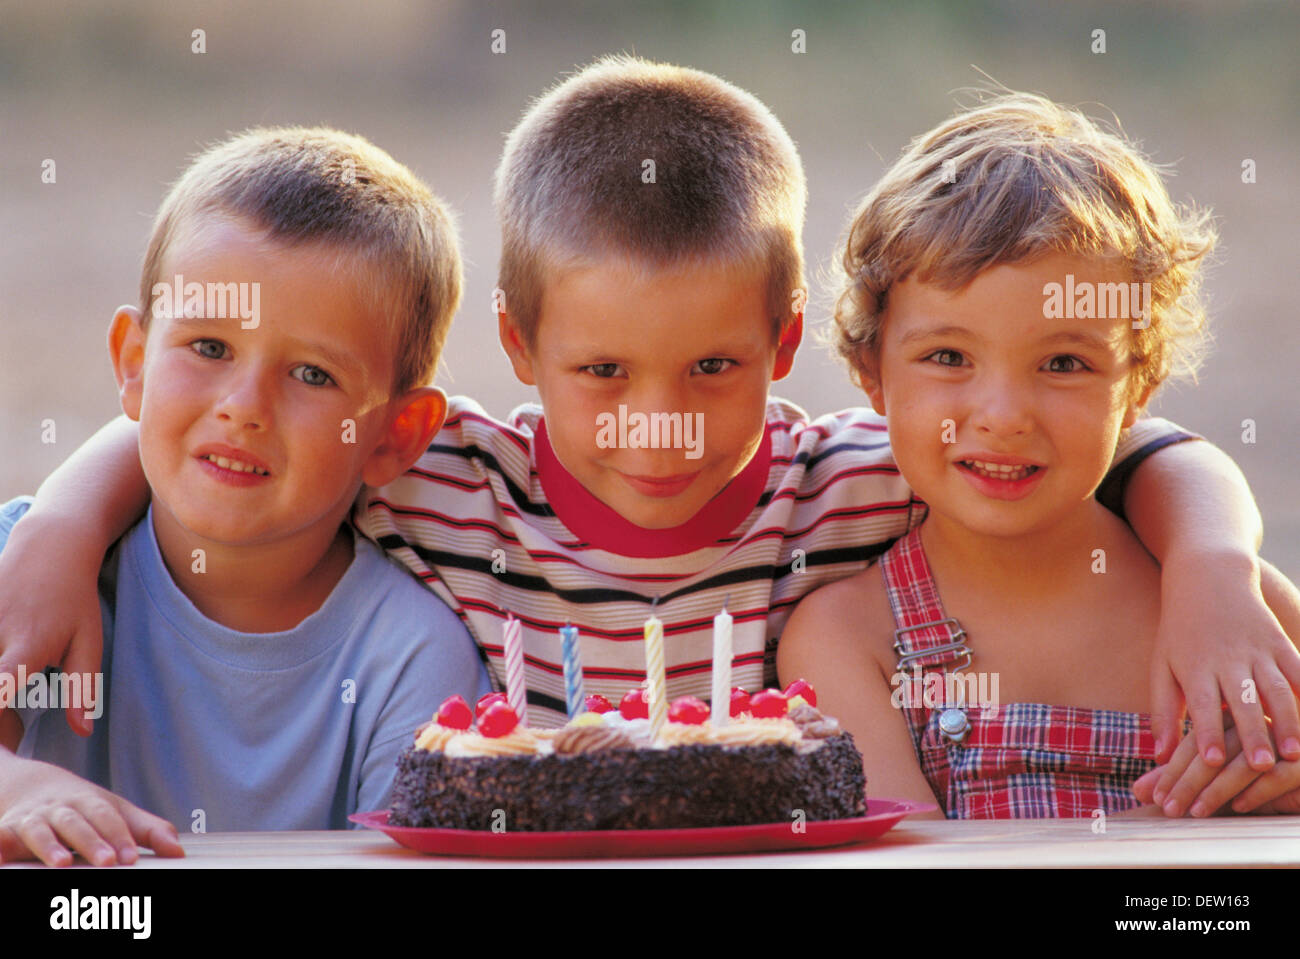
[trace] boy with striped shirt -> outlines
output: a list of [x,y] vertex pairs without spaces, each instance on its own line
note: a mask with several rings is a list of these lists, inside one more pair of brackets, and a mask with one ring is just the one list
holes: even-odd
[[[712,619],[725,604],[734,619],[732,681],[750,690],[776,683],[775,646],[792,607],[813,588],[863,569],[919,519],[919,505],[893,463],[883,419],[863,408],[811,419],[799,408],[768,396],[769,383],[787,375],[802,334],[803,282],[801,242],[805,189],[798,153],[779,122],[757,99],[709,74],[620,57],[601,60],[537,100],[509,137],[497,176],[497,204],[502,227],[500,339],[519,379],[538,388],[542,406],[526,405],[500,423],[466,398],[453,398],[447,423],[415,470],[360,502],[355,518],[362,530],[415,571],[466,618],[499,678],[503,676],[502,619],[510,611],[523,622],[531,722],[548,726],[563,722],[565,705],[560,628],[571,623],[581,630],[585,689],[615,700],[645,678],[643,624],[651,610],[664,623],[668,696],[710,697]],[[1124,435],[1102,497],[1119,513],[1126,480],[1151,453],[1195,437],[1162,420],[1142,420]],[[635,436],[635,415],[696,418],[703,433],[700,449],[672,448],[662,431]],[[1186,443],[1190,462],[1221,470],[1208,443]],[[1279,661],[1296,658],[1282,636]],[[624,445],[610,449],[614,420]],[[1160,543],[1159,518],[1145,517]]]
[[[508,612],[523,623],[530,724],[553,727],[565,720],[560,626],[578,627],[586,691],[616,699],[645,678],[643,625],[652,608],[664,625],[668,696],[710,696],[711,620],[725,604],[734,618],[733,683],[753,689],[775,683],[775,645],[797,600],[818,586],[861,570],[919,519],[919,505],[894,467],[882,418],[863,408],[811,419],[796,406],[768,397],[770,382],[787,376],[803,334],[804,287],[801,236],[806,193],[800,159],[782,125],[756,98],[710,74],[626,57],[609,57],[556,86],[533,105],[509,137],[496,180],[502,230],[500,340],[519,379],[538,388],[542,406],[525,406],[501,423],[467,398],[452,398],[445,426],[416,466],[396,482],[363,494],[353,518],[362,531],[399,559],[460,613],[486,654],[498,685],[504,676],[501,627]],[[1260,519],[1234,465],[1210,446],[1162,420],[1142,420],[1123,437],[1103,493],[1114,510],[1126,505],[1141,539],[1165,564],[1166,646],[1156,697],[1171,751],[1179,681],[1189,691],[1240,689],[1235,676],[1244,658],[1267,662],[1300,684],[1300,663],[1251,584]],[[120,435],[94,440],[75,462],[114,463],[109,483],[119,510],[131,502]],[[1221,720],[1202,695],[1192,708],[1204,749],[1222,749]],[[1204,567],[1209,545],[1240,560],[1237,578]],[[1268,704],[1276,722],[1300,735],[1294,701]],[[1259,705],[1238,718],[1268,742]],[[700,426],[689,447],[683,431],[637,428],[689,422]],[[0,642],[5,642],[5,589],[0,581]],[[111,508],[91,517],[111,531]],[[1221,640],[1230,624],[1237,646]],[[67,524],[48,527],[65,540]]]

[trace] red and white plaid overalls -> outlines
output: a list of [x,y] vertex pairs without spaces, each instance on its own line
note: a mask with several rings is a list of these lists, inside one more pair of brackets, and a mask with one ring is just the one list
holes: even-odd
[[964,713],[951,713],[946,721],[960,742],[944,734],[939,722],[945,710],[942,699],[924,696],[926,688],[937,694],[939,678],[960,676],[973,651],[966,647],[960,626],[945,614],[921,544],[919,526],[902,538],[882,557],[881,566],[894,615],[901,673],[915,678],[914,665],[922,667],[921,676],[942,667],[929,683],[911,683],[915,698],[902,704],[920,766],[949,819],[1087,817],[1100,808],[1109,814],[1138,806],[1130,788],[1137,778],[1154,767],[1154,743],[1148,714],[1025,703],[998,704],[996,709],[983,709],[976,700]]

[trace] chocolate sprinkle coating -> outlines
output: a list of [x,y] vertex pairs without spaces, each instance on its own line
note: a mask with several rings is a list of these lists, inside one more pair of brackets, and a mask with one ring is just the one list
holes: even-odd
[[865,783],[861,757],[848,733],[823,740],[821,747],[805,754],[786,744],[735,747],[688,745],[662,750],[614,750],[574,756],[557,755],[456,758],[408,747],[399,758],[389,823],[400,826],[489,830],[495,825],[508,831],[565,831],[729,826],[792,821],[797,809],[810,821],[857,817],[865,814]]

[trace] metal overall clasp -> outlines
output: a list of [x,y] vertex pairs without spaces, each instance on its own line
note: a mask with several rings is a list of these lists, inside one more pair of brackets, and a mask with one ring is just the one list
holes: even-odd
[[[964,657],[964,661],[946,672],[955,674],[971,666],[972,652],[965,642],[966,633],[955,618],[944,619],[894,630],[895,639],[893,647],[899,658],[897,669],[903,671],[915,661],[943,653],[951,653],[954,660]],[[958,682],[950,685],[957,691],[958,702],[953,704],[946,703],[939,717],[940,732],[947,741],[955,745],[961,745],[967,737],[971,727],[964,700],[965,684]],[[936,627],[947,627],[949,642],[945,645],[909,653],[905,652],[901,639],[903,633]]]

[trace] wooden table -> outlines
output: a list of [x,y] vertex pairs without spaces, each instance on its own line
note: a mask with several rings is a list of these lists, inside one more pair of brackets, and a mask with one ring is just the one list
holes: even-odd
[[[537,866],[580,867],[821,867],[825,868],[1046,867],[1300,867],[1300,817],[1242,817],[1202,820],[1110,819],[1104,833],[1093,833],[1091,820],[949,821],[903,821],[883,838],[861,845],[811,851],[710,857],[571,860],[497,860],[426,856],[403,848],[382,834],[370,830],[322,832],[226,833],[181,836],[188,858],[168,861],[145,854],[133,869],[380,868],[430,868]],[[33,868],[22,863],[5,868]]]

